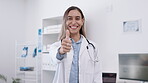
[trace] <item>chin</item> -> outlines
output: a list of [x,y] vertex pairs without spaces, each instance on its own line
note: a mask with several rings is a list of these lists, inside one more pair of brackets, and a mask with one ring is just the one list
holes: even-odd
[[75,35],[73,34],[78,34],[78,32],[76,31],[71,31],[71,34]]

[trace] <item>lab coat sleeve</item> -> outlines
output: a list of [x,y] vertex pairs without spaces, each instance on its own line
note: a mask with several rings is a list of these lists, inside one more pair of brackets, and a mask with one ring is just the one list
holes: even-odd
[[[95,62],[95,69],[94,72],[95,70],[94,75],[94,83],[102,83],[102,71],[101,58],[99,54],[99,52],[98,48],[96,48],[96,52],[95,55],[98,56],[98,62]],[[96,45],[96,47],[97,47],[97,46]]]
[[61,42],[59,42],[61,41],[57,42],[51,45],[51,46],[49,50],[49,55],[51,55],[51,57],[53,61],[53,62],[57,64],[57,66],[54,78],[52,83],[65,83],[64,81],[65,77],[64,79],[64,74],[63,70],[64,72],[63,68],[64,70],[63,66],[64,68],[62,61],[57,59],[56,56],[56,55],[58,52],[58,50],[61,46]]
[[50,47],[49,52],[50,57],[51,57],[53,65],[54,64],[58,64],[56,63],[62,62],[56,58],[57,52],[58,54],[58,49],[59,49],[61,45],[60,44],[62,43],[58,42],[53,43]]
[[60,54],[59,52],[60,48],[59,47],[57,54],[56,53],[56,57],[58,60],[62,60],[66,55],[66,53],[64,54]]

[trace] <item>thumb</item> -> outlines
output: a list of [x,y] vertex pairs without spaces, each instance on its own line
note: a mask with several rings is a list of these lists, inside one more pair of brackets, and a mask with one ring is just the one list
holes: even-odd
[[66,39],[69,39],[70,38],[70,34],[69,30],[66,30]]

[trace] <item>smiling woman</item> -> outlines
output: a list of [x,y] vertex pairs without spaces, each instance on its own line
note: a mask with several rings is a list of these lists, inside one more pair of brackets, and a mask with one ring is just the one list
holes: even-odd
[[[72,28],[76,28],[77,27],[78,28],[79,26],[80,32],[79,30],[80,34],[82,34],[85,38],[86,36],[84,25],[85,19],[82,11],[77,7],[71,6],[73,7],[70,7],[65,11],[63,19],[62,29],[61,33],[59,37],[59,41],[60,40],[64,39],[66,35],[64,34],[66,34],[66,30],[71,27]],[[72,27],[73,24],[74,27]]]
[[[79,35],[77,36],[80,37],[79,31],[81,28],[84,22],[84,18],[82,18],[81,13],[77,10],[71,10],[68,15],[66,23],[68,31],[69,30],[71,34],[71,36],[70,34],[71,38],[75,36],[75,35]],[[77,41],[77,40],[76,39],[76,41]]]
[[[51,45],[49,55],[56,56],[57,64],[58,62],[58,67],[54,78],[53,83],[102,83],[102,76],[100,62],[101,64],[100,58],[98,54],[98,49],[95,43],[86,39],[85,29],[84,25],[85,19],[83,13],[80,9],[80,8],[73,6],[71,6],[66,10],[64,14],[62,27],[61,32],[61,33],[59,36],[59,41]],[[94,61],[97,56],[98,61]]]

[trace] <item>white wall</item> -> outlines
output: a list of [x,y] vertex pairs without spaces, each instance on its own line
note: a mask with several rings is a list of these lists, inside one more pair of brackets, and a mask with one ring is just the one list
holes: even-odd
[[14,77],[15,75],[15,57],[14,59],[15,55],[15,40],[24,40],[23,38],[25,37],[24,26],[24,0],[0,0],[0,47],[1,45],[0,49],[1,53],[0,54],[0,74],[2,74],[6,75],[8,79],[8,83],[10,83],[11,77]]
[[41,8],[40,5],[41,4],[39,0],[25,0],[25,18],[26,16],[25,21],[25,30],[26,32],[25,37],[26,41],[34,41],[36,44],[37,42],[38,29],[41,28],[42,22],[41,17],[40,19],[41,15],[39,15],[43,12],[39,9]]
[[[148,31],[148,25],[147,20],[148,22],[148,15],[147,17],[148,12],[146,10],[148,1],[146,0],[62,0],[64,1],[58,0],[25,0],[27,1],[26,6],[27,6],[26,11],[27,11],[26,24],[26,29],[27,33],[26,38],[28,40],[37,40],[37,29],[42,27],[42,19],[63,15],[64,11],[71,5],[75,5],[79,7],[83,10],[84,13],[86,18],[87,28],[88,38],[93,40],[98,43],[100,51],[100,55],[102,56],[103,70],[103,72],[117,72],[118,74],[118,53],[128,53],[147,52],[148,48],[147,47],[148,37],[147,39]],[[126,20],[134,20],[137,19],[141,19],[142,21],[142,32],[138,33],[123,33],[122,22]],[[126,83],[137,83],[134,81],[129,81]],[[121,83],[123,83],[122,80]]]
[[[148,1],[146,0],[111,0],[112,6],[112,10],[111,12],[107,12],[106,15],[107,19],[106,23],[106,27],[105,28],[101,28],[102,31],[104,31],[102,35],[102,37],[104,37],[103,43],[101,43],[105,45],[101,47],[101,51],[103,56],[103,70],[106,71],[110,71],[119,73],[118,72],[118,53],[148,53],[147,43],[148,41],[147,34],[148,36],[148,31],[147,26],[148,28],[147,20],[148,22],[148,17],[147,15],[148,11],[144,10],[148,7],[146,4]],[[142,31],[137,33],[132,32],[130,33],[124,33],[123,30],[123,26],[122,22],[125,21],[138,20],[136,19],[141,19],[141,27]],[[138,83],[140,82],[132,81],[128,81],[128,83]]]
[[[86,0],[88,1],[82,0],[78,0],[72,1],[66,0],[62,1],[56,0],[26,0],[27,3],[26,4],[27,7],[26,8],[27,18],[26,16],[27,21],[26,23],[28,35],[26,35],[26,39],[28,40],[32,40],[33,37],[35,37],[36,33],[32,32],[33,31],[37,32],[37,29],[42,27],[42,19],[48,18],[52,17],[61,16],[63,15],[65,10],[70,6],[74,5],[80,7],[83,11],[86,16],[86,19],[91,19],[92,21],[88,20],[88,21],[94,23],[92,22],[93,20],[94,19],[89,16],[93,16],[98,15],[101,19],[103,14],[102,12],[102,8],[103,10],[104,4],[106,2],[99,0],[101,1],[93,0],[94,1],[90,0]],[[97,5],[92,5],[92,4],[96,4]],[[98,2],[97,4],[95,3]],[[85,1],[85,5],[84,3]],[[103,26],[102,24],[101,26]]]

